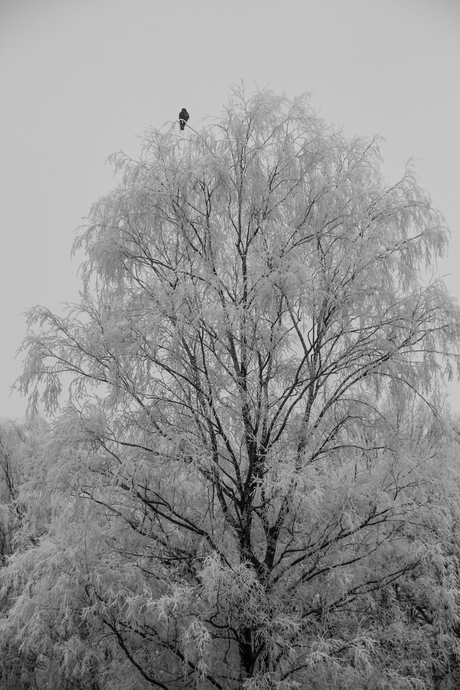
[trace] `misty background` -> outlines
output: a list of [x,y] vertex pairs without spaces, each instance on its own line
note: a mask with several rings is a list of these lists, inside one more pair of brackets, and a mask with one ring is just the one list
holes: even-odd
[[[21,371],[21,355],[15,355],[26,333],[24,311],[39,303],[61,313],[64,303],[78,301],[80,254],[71,259],[71,245],[93,202],[116,186],[112,169],[104,163],[110,154],[121,149],[134,158],[140,152],[140,139],[146,129],[172,125],[183,106],[189,111],[194,130],[206,124],[206,117],[221,114],[232,84],[244,81],[248,93],[264,86],[291,97],[310,91],[314,108],[325,118],[344,129],[346,135],[382,136],[383,171],[389,184],[401,178],[406,162],[413,158],[420,184],[430,192],[434,206],[442,211],[452,232],[450,256],[438,267],[451,293],[460,298],[460,2],[456,0],[255,0],[177,0],[173,3],[159,0],[0,0],[0,417],[21,417],[28,403],[10,388]],[[460,411],[460,387],[452,386],[452,406]]]

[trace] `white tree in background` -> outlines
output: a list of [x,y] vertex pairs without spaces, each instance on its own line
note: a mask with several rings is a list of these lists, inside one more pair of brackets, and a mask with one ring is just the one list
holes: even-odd
[[179,689],[400,688],[452,678],[458,654],[455,533],[459,489],[452,480],[455,460],[441,424],[420,409],[451,372],[459,334],[459,312],[441,282],[425,280],[446,248],[446,228],[409,168],[400,182],[386,187],[381,177],[378,142],[346,138],[316,115],[304,97],[291,102],[264,90],[248,99],[238,89],[221,119],[184,140],[174,132],[147,132],[140,162],[118,155],[112,158],[123,178],[118,188],[93,206],[89,225],[76,244],[86,250],[81,302],[60,318],[42,307],[32,309],[22,387],[35,405],[41,399],[49,412],[58,410],[62,374],[71,377],[68,403],[56,419],[53,436],[36,460],[37,479],[23,496],[48,514],[48,532],[34,547],[20,549],[4,570],[4,580],[18,591],[15,604],[3,621],[3,630],[37,655],[44,671],[39,686],[48,689],[50,664],[62,687]]

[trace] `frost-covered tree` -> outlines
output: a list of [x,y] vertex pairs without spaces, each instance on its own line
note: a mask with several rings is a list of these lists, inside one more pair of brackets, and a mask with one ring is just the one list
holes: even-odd
[[[16,421],[5,419],[0,420],[0,567],[4,564],[8,556],[12,554],[17,544],[17,538],[26,518],[25,508],[20,499],[21,488],[34,472],[32,467],[38,448],[42,448],[46,434],[47,424],[42,418],[35,416],[23,421]],[[39,523],[35,522],[37,528]]]
[[457,557],[452,547],[457,503],[445,497],[457,490],[442,455],[449,442],[429,439],[425,430],[443,434],[430,419],[413,438],[415,401],[434,397],[445,376],[450,377],[459,334],[459,312],[440,281],[427,279],[447,243],[445,226],[409,168],[401,181],[386,187],[381,175],[378,140],[348,139],[317,116],[305,98],[290,101],[263,90],[248,99],[237,89],[221,119],[184,139],[174,131],[148,131],[139,162],[119,154],[112,158],[121,176],[120,186],[93,206],[89,224],[75,245],[86,250],[81,301],[60,318],[42,307],[32,309],[22,389],[51,412],[58,411],[63,378],[71,381],[66,405],[56,418],[53,437],[36,461],[37,481],[30,484],[50,519],[47,535],[12,557],[3,579],[18,591],[15,605],[2,623],[5,637],[16,636],[60,677],[84,687],[178,689],[402,688],[448,676],[457,661]]
[[[26,527],[30,522],[31,514],[27,514],[26,506],[21,497],[24,486],[34,473],[31,467],[37,454],[37,447],[43,447],[46,424],[42,419],[35,417],[22,422],[4,419],[0,420],[0,575],[15,552],[29,547],[38,536],[42,536],[46,530],[40,530],[40,521],[36,514],[32,520],[34,526],[33,531],[36,536],[32,538],[32,531]],[[21,653],[21,641],[12,636],[3,638],[0,632],[0,687],[4,690],[21,690],[28,687],[25,683],[29,673],[29,666],[35,667],[34,653]],[[0,628],[4,615],[11,609],[17,589],[8,582],[7,586],[0,590]]]
[[0,567],[5,564],[6,557],[12,553],[14,535],[19,525],[20,517],[20,509],[17,504],[17,499],[19,491],[21,468],[21,452],[24,445],[23,431],[20,426],[9,421],[0,420]]

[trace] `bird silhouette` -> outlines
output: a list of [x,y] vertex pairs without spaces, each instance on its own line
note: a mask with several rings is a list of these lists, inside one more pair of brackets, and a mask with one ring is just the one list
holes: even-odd
[[180,130],[184,130],[186,122],[189,120],[189,114],[185,108],[182,108],[182,109],[179,114],[179,118]]

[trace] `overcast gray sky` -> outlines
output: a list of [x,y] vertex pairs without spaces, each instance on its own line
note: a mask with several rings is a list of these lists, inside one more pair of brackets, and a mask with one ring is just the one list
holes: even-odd
[[92,203],[116,184],[105,161],[108,155],[120,149],[135,157],[139,151],[139,138],[149,126],[159,127],[175,119],[183,105],[188,109],[194,129],[206,115],[220,115],[232,84],[243,79],[249,91],[258,85],[292,97],[309,91],[314,107],[348,134],[381,135],[387,140],[382,149],[389,183],[403,174],[404,163],[413,156],[421,183],[431,193],[434,204],[444,213],[453,233],[450,258],[440,268],[452,293],[460,297],[460,0],[103,0],[0,0],[0,416],[17,417],[25,412],[26,402],[8,389],[21,371],[21,359],[14,356],[25,334],[24,310],[39,303],[56,310],[78,298],[77,260],[71,261],[70,252],[76,229],[81,225]]

